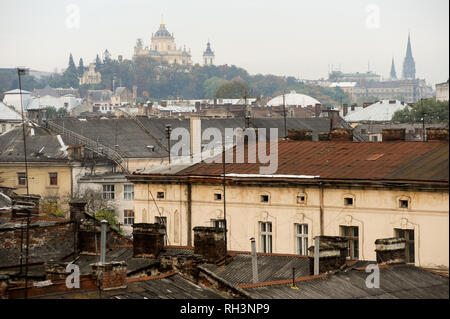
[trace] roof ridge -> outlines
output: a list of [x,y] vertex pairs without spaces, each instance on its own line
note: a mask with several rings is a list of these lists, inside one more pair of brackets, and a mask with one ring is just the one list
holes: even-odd
[[[270,286],[281,285],[292,283],[292,282],[291,278],[287,280],[283,280],[267,282],[256,283],[248,284],[241,284],[237,286],[238,288],[245,289],[260,287]],[[318,275],[315,275],[297,278],[294,281],[295,283],[299,282],[308,281],[316,279],[321,279],[326,278],[329,276],[326,274],[322,274]]]

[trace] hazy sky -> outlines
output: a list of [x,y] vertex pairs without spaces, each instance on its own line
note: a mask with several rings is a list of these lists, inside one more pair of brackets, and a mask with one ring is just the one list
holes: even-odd
[[[411,31],[412,47],[418,77],[427,79],[429,84],[446,81],[449,76],[449,0],[325,0],[305,1],[271,0],[229,0],[225,1],[205,0],[151,0],[79,1],[51,0],[0,0],[0,67],[26,66],[36,70],[51,71],[67,67],[69,52],[73,54],[76,65],[81,56],[86,65],[107,48],[115,59],[120,53],[126,58],[131,58],[136,39],[143,38],[145,45],[149,45],[152,32],[156,32],[163,14],[168,31],[174,33],[177,46],[186,45],[191,51],[194,63],[199,62],[209,37],[216,56],[216,64],[233,64],[245,68],[252,74],[261,73],[265,74],[290,75],[304,79],[318,79],[327,76],[329,65],[333,64],[346,72],[366,72],[370,60],[370,69],[386,77],[389,75],[392,56],[396,63],[397,75],[401,75],[402,65],[406,49],[408,30]],[[79,21],[75,18],[79,9]]]

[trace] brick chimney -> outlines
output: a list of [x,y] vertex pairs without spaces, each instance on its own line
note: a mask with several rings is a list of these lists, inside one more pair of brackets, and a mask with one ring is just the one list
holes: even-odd
[[383,142],[394,141],[405,141],[405,129],[403,128],[401,129],[382,129],[382,140]]
[[83,218],[84,217],[85,209],[87,202],[83,200],[73,200],[69,202],[70,212],[70,220],[75,222],[79,224]]
[[165,225],[157,223],[152,224],[150,223],[137,223],[132,225],[133,229],[133,257],[145,257],[156,258],[164,248],[164,238],[166,229]]
[[[93,220],[83,220],[79,225],[77,239],[77,248],[78,252],[81,252],[91,254],[100,253],[100,247],[99,243],[100,239],[100,226]],[[97,239],[97,248],[95,244]]]
[[288,138],[292,140],[299,141],[312,141],[312,130],[302,129],[291,129],[293,130],[288,130]]
[[330,139],[333,141],[353,141],[353,136],[352,131],[351,131],[344,129],[333,129],[330,134]]
[[97,279],[101,290],[110,290],[117,289],[126,288],[127,264],[123,261],[111,261],[113,262],[103,263],[99,262],[97,263],[91,264],[92,272],[93,277]]
[[426,128],[426,133],[427,141],[449,141],[449,131],[448,129],[440,128]]
[[373,103],[368,102],[364,102],[363,104],[363,108],[365,108],[371,105]]
[[330,139],[330,134],[328,133],[319,133],[318,136],[318,140],[321,141],[329,141]]
[[194,232],[194,253],[199,254],[204,256],[207,262],[214,263],[218,260],[226,256],[227,252],[225,245],[225,231],[227,231],[222,228],[216,227],[208,227],[198,226],[193,228]]
[[351,110],[354,111],[355,111],[355,110],[357,106],[356,102],[355,104],[352,104],[351,106]]
[[8,299],[8,288],[9,276],[7,275],[0,274],[0,299]]
[[135,101],[137,98],[137,87],[135,84],[132,88],[132,97]]
[[[335,271],[346,265],[346,259],[348,242],[345,238],[337,236],[319,236],[319,273],[325,273],[331,271]],[[310,246],[308,250],[309,250],[309,266],[310,274],[314,276],[314,246]]]
[[[345,104],[343,106],[343,116],[345,117],[348,113],[348,106],[349,105]],[[354,110],[352,105],[352,111]]]
[[378,264],[392,264],[405,263],[406,257],[406,240],[403,238],[388,238],[386,239],[378,239],[375,241],[376,249],[376,259]]

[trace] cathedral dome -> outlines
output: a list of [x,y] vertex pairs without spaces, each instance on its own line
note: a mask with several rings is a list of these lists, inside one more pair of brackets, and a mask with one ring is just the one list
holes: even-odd
[[160,26],[159,30],[155,33],[155,37],[171,37],[171,35],[166,28],[164,23],[161,23]]
[[[296,93],[294,90],[289,93],[285,95],[285,105],[288,106],[294,106],[292,105],[306,107],[309,105],[313,106],[316,104],[320,104],[320,102],[316,99],[307,95]],[[269,106],[279,106],[283,105],[283,95],[280,95],[270,100],[267,104]]]

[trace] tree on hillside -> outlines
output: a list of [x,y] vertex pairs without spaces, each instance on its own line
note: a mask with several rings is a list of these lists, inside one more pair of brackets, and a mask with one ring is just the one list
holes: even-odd
[[84,65],[83,60],[81,57],[79,61],[78,71],[78,75],[81,77],[83,75],[84,71]]
[[232,80],[221,85],[220,86],[216,92],[215,95],[216,98],[249,98],[250,96],[250,89],[248,85],[245,81],[240,78],[234,78]]
[[205,93],[205,98],[214,98],[215,94],[221,85],[226,83],[227,81],[218,77],[214,76],[214,77],[208,79],[204,81],[203,86]]
[[69,71],[73,73],[76,73],[76,68],[73,58],[72,54],[70,52],[68,67],[66,71]]
[[101,67],[102,63],[100,58],[98,54],[96,55],[95,66],[95,71],[98,72],[100,67]]
[[406,123],[417,123],[422,122],[422,118],[424,118],[425,123],[448,123],[449,119],[449,102],[440,102],[433,98],[428,99],[423,99],[414,103],[412,107],[407,107],[394,113],[392,120],[395,122]]

